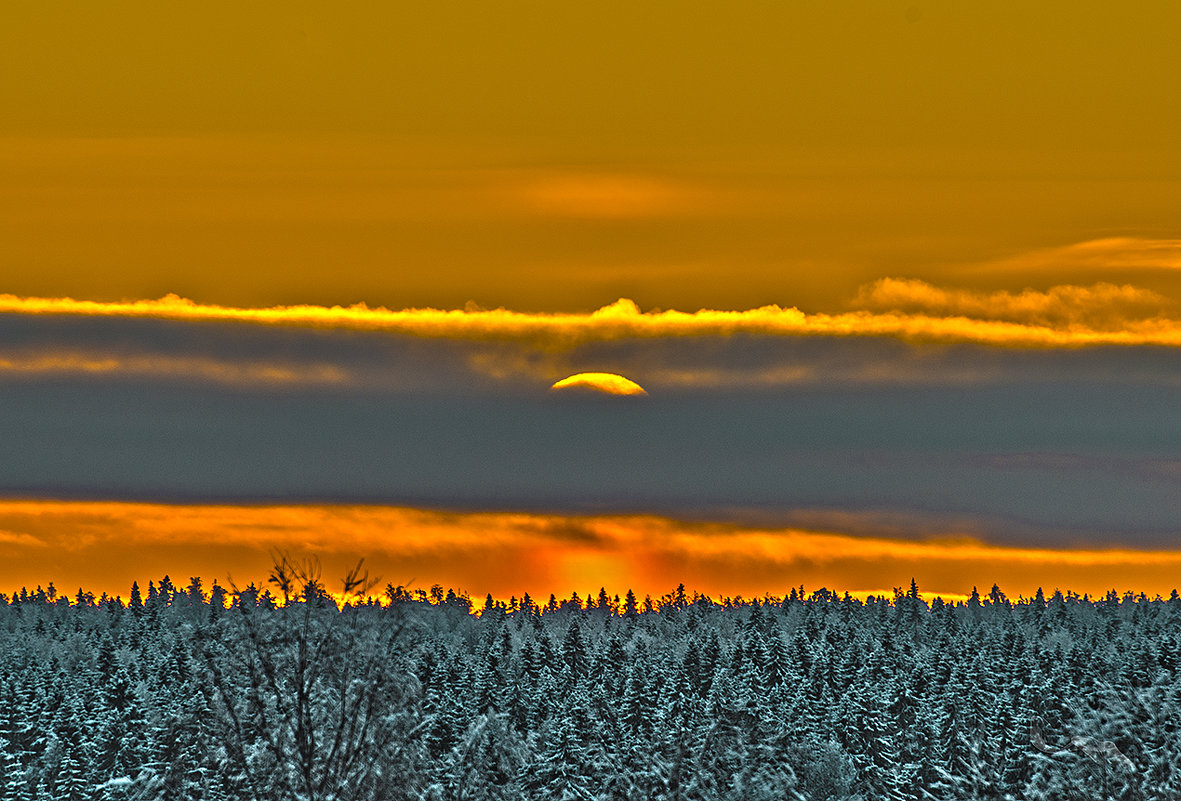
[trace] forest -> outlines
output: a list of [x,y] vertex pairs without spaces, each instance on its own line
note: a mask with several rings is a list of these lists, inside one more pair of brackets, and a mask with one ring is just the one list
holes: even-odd
[[386,586],[383,594],[356,572],[331,594],[316,572],[283,560],[265,587],[227,588],[195,579],[179,588],[167,576],[123,598],[24,589],[0,597],[0,790],[11,801],[302,799],[553,799],[916,800],[1181,799],[1181,598],[1108,593],[1103,599],[1058,592],[1010,601],[999,588],[958,603],[924,599],[916,586],[864,600],[796,587],[781,597],[713,599],[678,588],[659,599],[597,595],[473,602],[462,592]]

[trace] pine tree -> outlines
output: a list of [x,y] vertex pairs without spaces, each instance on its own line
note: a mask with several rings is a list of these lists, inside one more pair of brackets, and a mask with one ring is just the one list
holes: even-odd
[[563,659],[572,681],[577,681],[586,675],[588,667],[587,649],[581,633],[581,629],[576,618],[571,620],[564,639],[562,649]]
[[449,694],[440,704],[438,709],[433,716],[426,731],[426,743],[429,754],[432,759],[438,760],[448,753],[459,744],[461,727],[463,726],[463,713],[457,699]]
[[74,748],[67,746],[57,768],[54,784],[54,797],[60,801],[89,801],[89,794],[83,766],[76,757]]
[[623,609],[623,614],[630,619],[634,619],[638,614],[638,605],[636,596],[633,591],[629,588],[626,594]]
[[594,607],[599,611],[601,616],[610,616],[614,611],[612,602],[605,589],[605,587],[601,587]]
[[574,721],[577,711],[573,703],[567,707],[567,713],[557,716],[544,740],[545,745],[537,760],[519,778],[520,783],[532,792],[532,796],[557,801],[594,801],[593,769],[590,757],[583,745]]
[[526,753],[524,745],[504,716],[495,714],[481,715],[474,719],[461,743],[454,750],[451,762],[442,781],[453,797],[476,801],[507,801],[521,797],[520,776]]
[[653,729],[653,715],[650,696],[644,678],[643,667],[634,664],[629,671],[622,703],[622,723],[625,733],[634,740],[641,740],[650,735]]
[[29,780],[22,761],[22,754],[15,745],[0,736],[0,755],[2,759],[0,779],[4,792],[3,798],[7,801],[31,801],[32,796],[29,790]]

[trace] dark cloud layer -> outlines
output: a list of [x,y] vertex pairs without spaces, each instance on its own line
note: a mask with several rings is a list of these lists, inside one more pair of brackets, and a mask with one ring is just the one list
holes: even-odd
[[[1181,353],[1163,348],[1000,349],[971,345],[923,345],[873,338],[735,336],[603,341],[547,351],[517,343],[438,340],[365,332],[186,322],[0,315],[0,400],[1,494],[45,497],[255,501],[263,499],[393,503],[444,508],[606,512],[631,511],[903,536],[970,535],[998,542],[1062,546],[1082,543],[1161,547],[1174,545],[1181,512],[1181,410],[1176,383]],[[553,378],[578,370],[621,371],[650,390],[648,398],[554,398],[544,391]],[[81,353],[108,368],[87,370],[52,355]],[[244,372],[242,365],[278,365],[287,372]],[[308,381],[312,364],[334,380]]]
[[212,382],[249,390],[299,389],[306,384],[335,384],[342,393],[377,391],[395,394],[445,392],[497,397],[537,394],[555,381],[578,371],[618,372],[663,395],[744,394],[807,388],[941,386],[973,387],[1064,382],[1165,387],[1181,384],[1181,348],[1150,346],[1026,347],[1012,348],[970,343],[910,342],[887,336],[819,334],[719,333],[615,336],[606,339],[549,337],[495,338],[478,331],[462,336],[427,336],[403,332],[136,317],[0,313],[0,386],[54,379],[106,378],[175,384]]

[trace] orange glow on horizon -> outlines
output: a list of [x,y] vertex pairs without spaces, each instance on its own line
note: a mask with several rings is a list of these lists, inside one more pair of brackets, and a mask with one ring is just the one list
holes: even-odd
[[904,587],[915,577],[924,595],[960,598],[977,586],[983,595],[995,582],[1011,597],[1059,588],[1097,596],[1111,589],[1166,595],[1175,587],[1181,551],[1021,548],[961,539],[911,541],[792,529],[747,528],[726,524],[681,521],[651,516],[572,516],[501,512],[448,512],[381,506],[282,505],[251,506],[0,500],[0,590],[55,584],[61,592],[78,588],[126,597],[132,580],[145,584],[168,573],[179,586],[195,575],[207,582],[264,583],[272,548],[321,559],[328,588],[361,558],[380,581],[422,590],[436,583],[464,591],[478,600],[490,593],[496,598],[597,593],[599,586],[622,596],[628,589],[657,598],[679,584],[713,597],[781,595],[800,585],[856,595],[883,594],[882,583]]

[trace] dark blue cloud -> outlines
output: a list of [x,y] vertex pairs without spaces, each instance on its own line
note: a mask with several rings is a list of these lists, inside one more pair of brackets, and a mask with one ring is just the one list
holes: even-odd
[[[633,511],[910,536],[965,534],[1011,543],[1173,546],[1181,517],[1181,413],[1176,382],[1181,355],[1170,349],[1017,350],[971,346],[912,345],[886,339],[737,337],[628,340],[546,352],[515,344],[420,339],[369,333],[238,325],[0,316],[3,354],[82,350],[97,355],[137,354],[182,367],[161,372],[0,371],[0,495],[141,499],[366,501],[461,509],[490,508],[559,511]],[[347,378],[337,384],[220,382],[184,374],[186,357],[234,364],[332,364]],[[643,399],[549,397],[549,370],[613,369],[642,382],[652,394]],[[754,378],[786,367],[799,372],[779,382]],[[719,373],[735,379],[721,384],[704,378]]]

